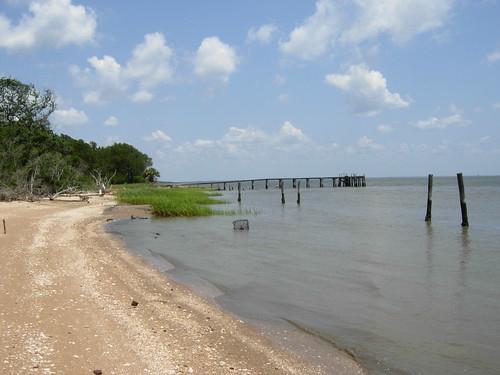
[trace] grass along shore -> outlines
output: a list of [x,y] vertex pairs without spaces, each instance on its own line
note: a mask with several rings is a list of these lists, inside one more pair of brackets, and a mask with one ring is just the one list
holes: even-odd
[[150,205],[155,215],[165,217],[190,217],[201,216],[224,215],[235,215],[237,212],[233,210],[221,210],[215,209],[210,205],[219,205],[227,203],[214,197],[222,195],[220,193],[210,192],[196,188],[167,188],[146,184],[139,184],[137,185],[129,185],[119,188],[116,193],[117,200],[121,203],[136,205]]

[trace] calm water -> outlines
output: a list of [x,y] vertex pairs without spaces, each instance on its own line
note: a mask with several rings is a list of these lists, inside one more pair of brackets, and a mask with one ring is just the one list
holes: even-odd
[[[433,219],[431,226],[424,222],[426,199],[426,178],[368,179],[368,188],[302,189],[302,205],[297,207],[295,191],[287,189],[287,204],[282,207],[278,190],[243,191],[243,207],[259,211],[256,215],[242,216],[250,220],[250,232],[232,232],[232,217],[217,217],[194,219],[127,220],[113,223],[110,230],[121,234],[129,246],[180,281],[217,300],[222,306],[267,329],[275,339],[299,350],[304,349],[306,355],[328,364],[328,342],[351,349],[372,374],[500,374],[500,177],[465,177],[470,229],[462,230],[456,178],[434,178]],[[225,200],[236,201],[236,192],[226,192]],[[308,343],[305,336],[309,336],[314,344]],[[314,335],[303,335],[302,330]]]

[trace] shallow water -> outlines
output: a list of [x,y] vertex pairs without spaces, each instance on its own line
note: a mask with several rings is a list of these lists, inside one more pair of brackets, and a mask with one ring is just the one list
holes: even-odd
[[[296,193],[288,186],[286,205],[281,205],[279,191],[272,189],[244,190],[242,207],[258,211],[256,215],[245,216],[250,220],[250,232],[233,232],[231,216],[188,219],[124,220],[109,225],[111,231],[121,234],[129,246],[180,281],[209,297],[215,298],[221,305],[244,318],[270,328],[277,340],[299,340],[298,335],[286,335],[298,328],[353,351],[361,362],[374,374],[499,374],[500,360],[500,177],[466,177],[465,182],[470,228],[462,229],[456,178],[434,178],[433,224],[424,223],[427,185],[426,178],[384,179],[368,179],[368,188],[302,188],[302,206],[295,205]],[[225,192],[224,199],[236,201],[236,192]],[[317,353],[309,347],[308,356],[326,353],[318,347]],[[289,345],[300,349],[301,345],[296,341]]]

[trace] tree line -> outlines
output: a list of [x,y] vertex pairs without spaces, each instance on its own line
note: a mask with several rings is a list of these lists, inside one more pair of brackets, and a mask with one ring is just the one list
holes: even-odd
[[50,90],[40,91],[33,85],[24,83],[12,78],[0,77],[0,192],[4,198],[9,195],[15,198],[53,195],[65,190],[100,189],[105,182],[118,184],[144,181],[145,178],[151,181],[159,177],[159,173],[152,166],[152,159],[131,145],[124,143],[117,143],[102,148],[94,142],[86,142],[80,139],[76,139],[64,134],[56,134],[51,127],[49,117],[56,108],[55,96]]

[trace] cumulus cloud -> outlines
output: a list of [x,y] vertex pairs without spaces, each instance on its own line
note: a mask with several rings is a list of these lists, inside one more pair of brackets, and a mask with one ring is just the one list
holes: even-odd
[[385,125],[379,125],[378,127],[377,125],[377,130],[382,133],[389,133],[393,131],[393,128],[391,126]]
[[170,142],[173,140],[172,139],[169,135],[165,133],[161,130],[155,130],[157,131],[153,131],[150,135],[145,137],[145,140],[148,141],[155,141]]
[[404,108],[409,106],[409,102],[402,99],[398,93],[393,93],[388,90],[386,80],[380,71],[370,70],[364,65],[354,65],[349,68],[347,74],[331,74],[324,77],[327,83],[336,87],[344,93],[348,98],[355,114],[369,115],[369,116],[378,114],[383,108]]
[[247,34],[247,42],[251,43],[254,42],[258,42],[262,44],[268,44],[272,41],[273,36],[277,30],[276,26],[272,24],[267,24],[261,26],[257,28],[254,27],[250,28]]
[[173,69],[171,63],[173,52],[171,48],[167,46],[164,36],[157,32],[145,35],[144,41],[134,48],[132,58],[127,64],[124,74],[128,79],[137,81],[142,88],[149,88],[171,80],[173,73]]
[[341,39],[346,42],[357,43],[374,38],[382,34],[386,34],[390,36],[392,40],[399,44],[406,42],[416,35],[421,33],[430,31],[442,27],[447,19],[454,4],[455,0],[355,0],[355,3],[358,8],[358,16],[355,22],[342,34]]
[[301,129],[296,127],[289,121],[285,121],[280,129],[279,134],[280,138],[279,141],[291,142],[296,143],[305,143],[309,142],[309,138],[305,135]]
[[336,8],[331,0],[318,0],[316,3],[316,9],[314,14],[305,20],[303,24],[297,27],[291,32],[287,41],[280,43],[280,48],[283,53],[295,56],[304,60],[312,60],[326,53],[328,49],[333,43],[339,32],[340,26],[340,18]]
[[104,125],[109,127],[113,127],[118,125],[119,121],[118,120],[115,116],[110,116],[104,121]]
[[71,0],[39,0],[35,1],[31,1],[29,7],[29,13],[22,15],[17,24],[13,24],[11,20],[0,13],[0,47],[12,50],[25,50],[43,47],[54,48],[59,48],[67,45],[74,44],[78,45],[90,42],[94,39],[97,23],[95,14],[91,9],[81,5],[73,5]]
[[80,125],[84,124],[88,122],[88,118],[86,114],[83,110],[78,110],[72,107],[67,109],[56,110],[51,114],[50,119],[55,126],[60,128],[70,126]]
[[148,102],[154,97],[150,90],[161,84],[170,82],[173,74],[172,60],[173,50],[167,46],[164,36],[158,32],[144,35],[144,40],[134,48],[131,59],[124,65],[120,64],[114,57],[106,55],[101,58],[93,56],[87,60],[90,67],[82,69],[77,66],[71,67],[70,72],[76,82],[89,89],[84,93],[84,102],[91,104],[97,104],[107,102],[117,95],[126,91],[129,87],[134,86],[140,88],[131,98],[137,102]]
[[461,113],[456,113],[446,117],[431,117],[425,120],[418,121],[415,126],[420,129],[424,130],[429,129],[445,129],[451,126],[458,126],[462,127],[470,125],[470,121],[466,120]]
[[494,63],[495,62],[500,61],[500,50],[496,51],[494,51],[489,54],[488,53],[487,59],[490,63]]
[[146,90],[141,90],[137,92],[131,97],[131,99],[132,101],[136,103],[143,103],[151,101],[153,98],[154,97],[153,94]]
[[217,37],[208,37],[203,39],[197,51],[194,63],[196,64],[194,68],[195,74],[201,77],[214,77],[223,81],[224,82],[228,82],[230,75],[235,72],[238,62],[238,57],[233,47],[224,43]]

